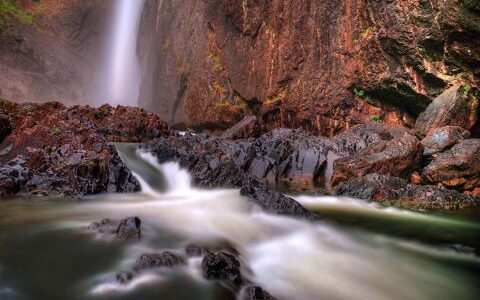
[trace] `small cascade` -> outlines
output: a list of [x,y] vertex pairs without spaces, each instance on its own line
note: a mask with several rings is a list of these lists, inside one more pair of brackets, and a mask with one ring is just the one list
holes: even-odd
[[107,100],[110,104],[137,105],[140,85],[140,71],[138,59],[136,51],[138,31],[140,18],[144,2],[143,0],[116,0],[113,21],[111,28],[110,37],[107,54],[107,71],[104,80],[102,97]]

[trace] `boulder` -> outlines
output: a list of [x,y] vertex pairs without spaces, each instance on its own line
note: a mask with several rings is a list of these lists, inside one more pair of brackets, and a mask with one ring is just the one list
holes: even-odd
[[460,190],[465,191],[473,190],[480,186],[480,139],[468,139],[460,141],[450,149],[435,155],[430,163],[424,169],[422,175],[427,182],[443,185],[443,186]]
[[240,270],[240,263],[237,258],[230,254],[223,252],[216,254],[212,253],[208,253],[203,259],[201,265],[203,277],[208,280],[218,280],[230,282],[239,287],[243,282]]
[[437,153],[442,151],[449,147],[454,145],[459,141],[470,137],[470,132],[461,127],[457,126],[447,126],[443,127],[437,128],[431,130],[427,135],[421,142],[424,147],[423,156],[430,156]]
[[94,232],[103,233],[115,234],[116,233],[116,229],[111,220],[109,219],[104,219],[98,222],[92,222],[88,227],[89,230]]
[[14,194],[20,191],[24,184],[29,180],[30,176],[30,171],[26,164],[26,162],[23,158],[19,156],[9,161],[5,164],[0,166],[0,197]]
[[239,300],[275,300],[275,298],[268,293],[259,286],[252,285],[248,285],[241,290],[239,296]]
[[338,185],[335,190],[335,194],[339,196],[349,196],[355,198],[378,202],[385,205],[390,205],[403,208],[418,210],[452,210],[466,208],[480,207],[480,197],[461,193],[457,191],[445,189],[430,185],[425,186],[410,184],[405,180],[401,178],[377,174],[370,174],[365,176],[357,178],[353,178]]
[[468,86],[460,85],[455,85],[445,91],[432,102],[423,113],[420,114],[415,124],[415,128],[418,135],[424,137],[433,129],[448,126],[458,126],[468,130],[476,123],[477,117],[478,100]]
[[365,124],[348,131],[334,139],[337,143],[338,147],[338,153],[342,156],[334,162],[331,181],[333,186],[350,178],[361,177],[371,173],[376,173],[388,175],[394,175],[402,177],[406,177],[419,166],[421,157],[422,147],[417,138],[406,129],[399,126],[380,124]]
[[130,218],[123,219],[118,226],[116,234],[118,239],[123,241],[132,240],[137,240],[140,238],[141,234],[141,220],[137,217],[128,217]]
[[147,253],[143,254],[137,258],[134,269],[141,270],[154,268],[161,267],[166,267],[170,268],[181,265],[185,264],[185,260],[181,257],[168,251],[166,251],[160,254],[153,253]]

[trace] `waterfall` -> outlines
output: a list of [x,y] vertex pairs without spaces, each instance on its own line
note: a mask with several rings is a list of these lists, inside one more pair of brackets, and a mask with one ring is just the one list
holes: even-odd
[[140,18],[144,0],[116,0],[113,21],[110,31],[110,38],[108,42],[107,58],[106,63],[107,63],[102,90],[102,102],[106,100],[111,104],[120,104],[133,106],[137,106],[140,83],[140,72],[138,59],[136,51],[137,39]]

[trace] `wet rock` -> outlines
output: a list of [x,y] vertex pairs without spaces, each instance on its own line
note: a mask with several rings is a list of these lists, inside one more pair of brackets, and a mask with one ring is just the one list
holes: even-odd
[[164,253],[158,254],[145,253],[138,257],[134,268],[137,270],[141,270],[159,267],[166,267],[170,268],[181,265],[185,264],[185,260],[181,257],[166,250]]
[[351,179],[338,185],[335,190],[335,194],[341,196],[349,196],[355,198],[378,202],[385,205],[392,205],[398,207],[416,210],[453,210],[465,208],[480,207],[480,197],[472,195],[467,195],[456,191],[434,186],[425,186],[410,184],[404,179],[386,175],[370,174],[365,176]]
[[277,299],[264,290],[259,286],[250,285],[245,287],[241,290],[239,297],[240,300],[273,300]]
[[30,171],[26,164],[26,161],[21,157],[17,157],[9,161],[5,164],[0,166],[0,197],[14,194],[20,191],[23,186],[29,179],[30,175]]
[[473,190],[480,186],[480,139],[467,139],[460,141],[450,149],[435,155],[430,163],[424,169],[422,175],[426,180],[428,182],[442,185],[446,187],[457,189],[463,191]]
[[111,220],[109,219],[104,219],[98,222],[92,222],[88,227],[89,230],[94,232],[103,233],[115,234],[116,233],[116,229]]
[[424,147],[424,156],[430,156],[437,153],[442,151],[449,147],[454,145],[460,140],[466,139],[470,137],[470,132],[461,127],[457,126],[445,126],[447,127],[436,128],[431,130],[427,135],[421,142]]
[[141,220],[137,217],[128,217],[130,218],[123,219],[120,223],[117,229],[117,237],[118,239],[123,241],[132,240],[136,240],[140,238],[141,234]]
[[433,129],[449,126],[458,126],[467,130],[469,130],[476,123],[477,115],[478,99],[474,96],[472,91],[469,87],[461,85],[455,85],[444,92],[433,101],[424,112],[420,114],[416,122],[415,127],[418,134],[423,137],[425,136]]
[[421,157],[422,147],[418,139],[404,128],[397,126],[378,124],[368,124],[358,126],[353,129],[342,134],[334,140],[339,144],[339,153],[351,153],[336,160],[333,165],[333,172],[331,181],[333,186],[343,181],[353,178],[360,177],[373,173],[406,177],[419,166]]
[[133,274],[129,272],[121,272],[116,275],[116,281],[121,284],[124,284],[132,280],[133,276]]
[[460,244],[452,244],[454,245],[449,245],[448,248],[452,249],[459,253],[470,254],[475,254],[476,251],[475,248],[468,246]]
[[309,212],[294,200],[270,189],[253,174],[242,167],[246,164],[248,148],[244,141],[237,142],[201,135],[194,135],[186,134],[173,136],[166,138],[160,138],[143,146],[145,150],[154,153],[159,162],[174,161],[179,161],[180,165],[190,171],[194,184],[201,187],[215,187],[240,188],[243,195],[247,196],[253,203],[270,212],[314,219],[320,217],[316,214]]
[[237,258],[232,255],[222,252],[216,254],[212,253],[208,253],[203,259],[201,265],[203,277],[208,280],[218,280],[227,281],[239,286],[243,283],[243,280],[240,271],[240,263]]
[[197,245],[187,245],[185,249],[186,254],[189,256],[195,257],[202,256],[208,252],[209,251],[205,248],[201,246]]

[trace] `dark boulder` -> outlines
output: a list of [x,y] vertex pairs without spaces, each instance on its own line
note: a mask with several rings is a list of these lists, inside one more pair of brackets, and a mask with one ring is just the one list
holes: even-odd
[[442,151],[455,144],[460,140],[466,139],[470,137],[470,132],[461,127],[457,126],[444,126],[446,127],[436,128],[431,130],[427,135],[421,142],[424,147],[424,156],[430,156],[437,153]]
[[30,171],[27,165],[25,160],[19,156],[9,161],[5,164],[0,166],[0,197],[14,194],[19,192],[25,183],[29,180],[30,176]]
[[468,130],[476,123],[477,117],[478,100],[468,86],[456,85],[445,91],[432,102],[423,113],[420,114],[415,125],[416,132],[423,137],[427,135],[432,129],[448,126],[458,126]]
[[352,178],[361,177],[371,173],[376,173],[406,177],[419,166],[421,157],[422,147],[418,139],[405,128],[398,126],[379,124],[364,124],[356,127],[340,135],[335,140],[339,146],[338,153],[342,156],[333,163],[332,184],[334,186],[341,182]]
[[116,234],[118,239],[123,241],[132,240],[136,240],[140,238],[141,234],[141,220],[137,217],[128,217],[130,218],[123,219],[118,226]]
[[127,283],[133,279],[133,274],[129,272],[121,272],[116,275],[116,281],[121,284],[123,284]]
[[435,155],[430,163],[424,169],[422,175],[427,182],[443,185],[443,186],[464,191],[469,191],[474,189],[480,187],[480,139],[468,139],[460,141],[450,149]]
[[239,296],[239,300],[273,300],[277,299],[275,298],[259,286],[251,285],[244,287],[240,292]]
[[384,175],[374,174],[370,174],[365,176],[351,179],[338,185],[335,190],[335,194],[339,196],[349,196],[355,198],[378,202],[385,205],[389,205],[416,210],[420,209],[425,210],[451,210],[476,207],[480,207],[480,197],[476,196],[463,194],[456,191],[434,186],[425,186],[410,184],[405,179]]
[[109,219],[104,219],[98,222],[92,222],[88,227],[89,230],[94,232],[103,233],[114,234],[116,233],[116,229],[111,220]]
[[230,282],[236,285],[236,286],[240,286],[243,282],[240,270],[240,263],[237,258],[230,254],[223,252],[216,254],[212,253],[208,253],[203,259],[201,265],[203,277],[208,280],[218,280]]
[[154,268],[161,267],[166,267],[170,268],[181,265],[185,264],[185,260],[181,257],[168,251],[166,251],[160,254],[153,253],[147,253],[143,254],[137,258],[134,269],[141,270]]

